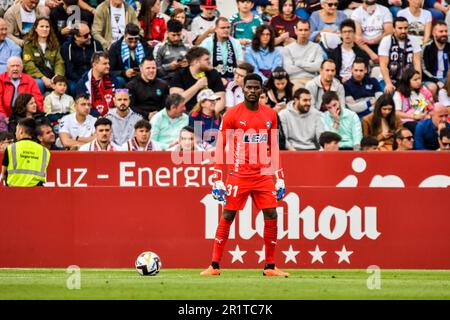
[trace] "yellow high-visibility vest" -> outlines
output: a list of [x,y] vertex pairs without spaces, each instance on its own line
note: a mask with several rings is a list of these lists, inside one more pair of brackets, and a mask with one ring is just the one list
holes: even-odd
[[35,186],[40,182],[46,183],[46,172],[50,158],[50,152],[46,148],[35,142],[28,139],[18,141],[7,148],[9,160],[7,171],[7,182],[8,186],[28,187]]

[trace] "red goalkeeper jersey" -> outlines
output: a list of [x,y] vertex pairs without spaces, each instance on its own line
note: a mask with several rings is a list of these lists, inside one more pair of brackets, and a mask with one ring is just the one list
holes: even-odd
[[248,109],[244,103],[240,103],[227,111],[223,116],[216,149],[216,159],[215,169],[221,169],[223,164],[227,164],[227,173],[237,177],[249,177],[259,175],[273,175],[275,170],[277,170],[281,167],[279,157],[277,116],[275,111],[266,105],[259,104],[258,110],[254,111]]

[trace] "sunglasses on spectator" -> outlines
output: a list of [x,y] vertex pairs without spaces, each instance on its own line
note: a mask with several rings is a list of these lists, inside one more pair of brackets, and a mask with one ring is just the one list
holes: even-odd
[[81,37],[85,39],[88,39],[91,35],[90,31],[89,33],[87,33],[83,35],[80,34],[79,37]]
[[283,71],[276,71],[278,72],[274,72],[272,73],[273,77],[279,79],[279,78],[283,78],[287,77],[287,72]]
[[413,136],[406,136],[408,137],[403,137],[401,138],[402,140],[407,139],[405,140],[412,141],[413,140]]
[[336,3],[328,3],[326,4],[330,7],[337,7],[338,5],[337,1]]

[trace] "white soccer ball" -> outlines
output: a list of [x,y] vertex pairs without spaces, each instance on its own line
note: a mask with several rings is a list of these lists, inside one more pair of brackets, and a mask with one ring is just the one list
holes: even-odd
[[148,251],[141,253],[137,258],[135,265],[137,272],[142,275],[147,276],[154,276],[158,274],[160,270],[162,265],[161,260],[157,254],[153,252],[149,251]]

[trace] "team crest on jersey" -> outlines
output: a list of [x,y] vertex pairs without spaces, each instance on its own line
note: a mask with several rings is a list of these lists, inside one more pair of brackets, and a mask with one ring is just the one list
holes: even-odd
[[267,129],[270,129],[272,125],[272,122],[271,121],[267,121],[266,124]]
[[268,134],[266,133],[262,134],[256,133],[252,134],[245,134],[244,137],[244,143],[256,143],[267,142],[268,140]]

